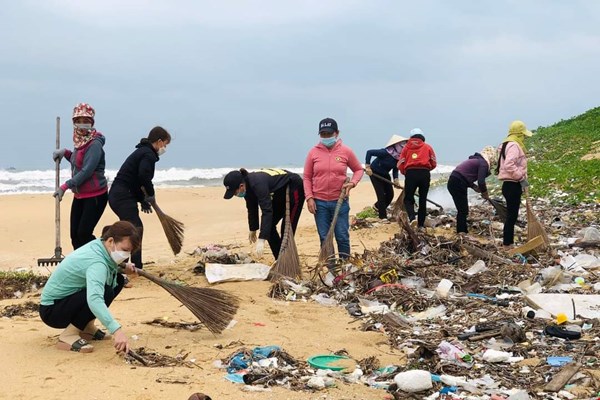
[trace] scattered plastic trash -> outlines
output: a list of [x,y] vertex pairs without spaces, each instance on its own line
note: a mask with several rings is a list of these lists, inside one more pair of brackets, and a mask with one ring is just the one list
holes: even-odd
[[512,353],[508,352],[500,351],[492,349],[487,349],[482,356],[482,360],[489,362],[496,363],[510,361],[508,360],[512,357]]
[[446,341],[442,341],[438,346],[436,351],[439,355],[440,359],[448,361],[453,364],[468,368],[472,367],[473,363],[473,357],[457,345]]
[[447,279],[442,279],[439,283],[436,290],[437,295],[441,298],[445,298],[448,297],[449,292],[453,285],[453,282]]
[[318,293],[320,294],[314,294],[310,296],[313,300],[320,304],[324,306],[331,307],[336,306],[338,305],[338,301],[334,299],[329,297],[327,294],[323,293]]
[[410,370],[403,372],[399,373],[394,377],[394,381],[400,390],[411,393],[423,391],[433,387],[430,371],[418,370]]
[[485,271],[488,269],[485,264],[486,263],[482,260],[478,260],[464,273],[468,275],[472,276]]
[[563,357],[555,356],[550,356],[552,357],[547,357],[547,364],[554,367],[562,366],[569,363],[573,361],[573,358],[568,356],[561,356]]

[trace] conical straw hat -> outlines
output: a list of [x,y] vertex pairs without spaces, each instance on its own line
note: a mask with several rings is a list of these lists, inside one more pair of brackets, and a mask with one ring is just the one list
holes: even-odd
[[385,146],[386,148],[400,142],[404,141],[408,141],[409,139],[402,136],[396,135],[392,135],[392,136],[388,142]]

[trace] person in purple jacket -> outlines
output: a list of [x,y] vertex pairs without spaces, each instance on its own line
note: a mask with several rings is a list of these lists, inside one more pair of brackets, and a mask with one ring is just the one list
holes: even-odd
[[[384,148],[368,150],[366,154],[365,166],[365,170],[370,179],[376,194],[377,200],[374,206],[378,213],[380,219],[387,219],[387,208],[391,203],[393,199],[393,185],[378,178],[372,175],[375,174],[391,182],[390,169],[394,180],[394,184],[399,185],[397,162],[404,146],[409,139],[398,135],[393,135]],[[376,157],[374,161],[371,163],[372,157]]]
[[485,180],[491,173],[492,165],[496,160],[496,151],[494,147],[490,146],[486,146],[480,153],[476,153],[461,163],[454,169],[449,178],[447,185],[448,190],[451,194],[457,210],[457,223],[456,230],[459,235],[468,233],[467,222],[467,217],[469,212],[468,199],[468,187],[481,194],[484,199],[489,199],[487,188]]
[[108,199],[108,193],[107,181],[105,177],[105,155],[103,147],[105,143],[105,137],[94,128],[95,111],[88,103],[79,103],[74,107],[72,119],[73,123],[73,141],[74,147],[73,151],[64,148],[55,150],[53,154],[53,161],[60,160],[64,157],[71,165],[72,178],[63,183],[52,195],[62,201],[65,192],[70,189],[74,193],[74,197],[71,208],[70,221],[70,235],[73,248],[77,249],[95,239],[93,232],[105,209]]

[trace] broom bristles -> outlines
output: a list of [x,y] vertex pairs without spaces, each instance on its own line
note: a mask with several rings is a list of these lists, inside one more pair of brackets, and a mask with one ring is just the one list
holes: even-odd
[[392,210],[392,215],[398,222],[402,212],[405,209],[404,204],[404,189],[402,189],[397,199],[394,204],[394,206]]
[[199,288],[179,285],[153,276],[142,270],[138,270],[138,274],[147,278],[160,286],[178,300],[187,308],[214,334],[220,333],[228,326],[238,310],[240,301],[236,296],[220,290],[209,288]]
[[294,233],[292,229],[290,211],[290,200],[289,185],[286,191],[286,212],[284,226],[284,235],[278,257],[272,270],[274,274],[274,278],[281,275],[292,278],[301,278],[301,270],[300,261],[294,237]]
[[542,237],[544,241],[542,248],[546,248],[549,243],[549,239],[545,230],[543,226],[537,218],[533,212],[530,202],[529,196],[527,192],[526,199],[527,221],[527,234],[528,242],[538,236]]
[[181,222],[169,216],[162,211],[154,201],[152,205],[158,217],[166,236],[170,246],[174,254],[177,255],[181,251],[184,237],[184,224]]

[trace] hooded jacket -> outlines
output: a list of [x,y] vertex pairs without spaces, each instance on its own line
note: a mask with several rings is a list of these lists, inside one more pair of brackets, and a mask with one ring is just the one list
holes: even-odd
[[107,192],[107,181],[105,177],[105,153],[103,149],[105,142],[105,137],[98,131],[96,137],[90,141],[85,145],[78,149],[70,150],[65,150],[65,157],[71,165],[72,178],[66,181],[63,185],[72,190],[75,198],[79,199],[95,197]]
[[136,145],[136,150],[125,160],[118,172],[113,182],[112,187],[119,186],[127,188],[138,201],[142,202],[145,196],[142,190],[144,188],[148,196],[153,196],[155,192],[152,180],[154,176],[155,168],[155,163],[159,161],[158,154],[150,142],[143,141]]
[[89,307],[92,312],[108,330],[112,335],[121,326],[112,316],[104,300],[105,284],[113,288],[117,287],[117,265],[107,251],[101,239],[95,239],[66,256],[49,278],[43,289],[41,297],[41,305],[53,305],[55,301],[63,299],[85,288]]
[[490,175],[490,168],[487,162],[479,153],[475,153],[466,160],[459,164],[450,175],[461,179],[466,183],[468,187],[474,188],[474,182],[477,181],[481,193],[487,192],[486,177]]
[[364,172],[361,164],[352,150],[343,144],[341,140],[339,140],[330,148],[320,143],[313,147],[309,152],[305,161],[303,177],[305,195],[307,200],[311,198],[326,201],[337,201],[341,193],[342,187],[347,177],[347,169],[349,168],[354,172],[351,181],[356,186],[363,176]]
[[520,182],[527,179],[527,158],[519,143],[512,141],[508,141],[499,146],[499,168],[498,179],[504,181]]
[[426,169],[430,171],[434,169],[437,166],[436,157],[432,147],[419,138],[410,138],[403,149],[398,162],[398,168],[403,175],[406,175],[406,171],[410,169]]

